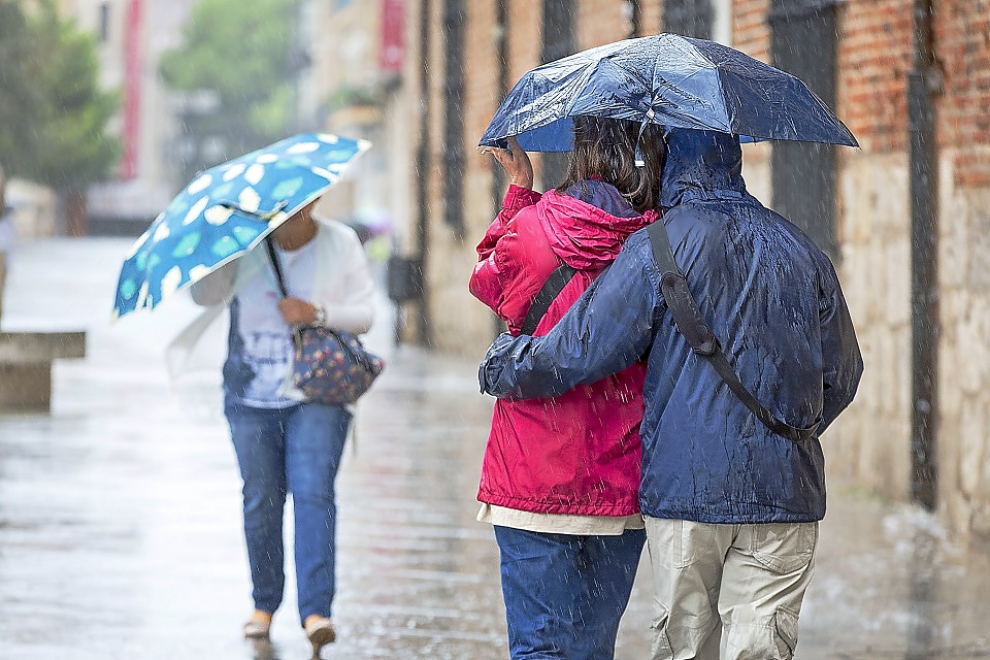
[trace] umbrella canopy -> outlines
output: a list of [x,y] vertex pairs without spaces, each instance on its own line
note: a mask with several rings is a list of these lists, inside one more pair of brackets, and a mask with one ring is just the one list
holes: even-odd
[[121,268],[113,314],[114,319],[141,308],[150,308],[250,250],[287,219],[323,194],[338,181],[345,168],[372,145],[367,141],[350,139],[329,134],[300,134],[203,172],[188,185],[135,243]]
[[521,147],[528,151],[568,151],[571,146],[571,116],[586,115],[653,123],[677,128],[711,130],[738,135],[753,140],[793,140],[859,146],[851,132],[800,79],[718,43],[669,33],[617,42],[578,53],[528,71],[506,97],[481,140],[479,146],[503,146],[507,136],[518,136]]

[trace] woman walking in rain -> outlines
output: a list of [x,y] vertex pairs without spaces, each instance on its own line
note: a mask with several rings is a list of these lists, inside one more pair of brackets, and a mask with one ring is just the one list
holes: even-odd
[[331,618],[335,586],[335,510],[334,483],[352,416],[347,407],[300,401],[286,392],[283,385],[293,363],[292,325],[321,325],[355,334],[367,332],[373,319],[372,284],[363,250],[355,232],[338,222],[315,217],[313,201],[271,233],[275,259],[280,260],[289,297],[281,298],[270,265],[250,258],[232,262],[192,287],[193,300],[204,305],[227,303],[230,308],[228,354],[223,370],[226,414],[243,482],[244,525],[253,587],[254,611],[243,630],[247,638],[268,638],[273,615],[281,603],[284,583],[282,521],[286,494],[292,492],[295,527],[295,560],[300,620],[316,655],[322,646],[334,641],[336,633]]
[[[501,574],[511,658],[613,659],[618,623],[627,605],[645,538],[637,501],[641,458],[639,427],[643,412],[642,394],[645,366],[640,363],[598,382],[579,386],[557,397],[530,401],[497,400],[477,497],[482,503],[479,519],[493,524],[501,556]],[[513,137],[506,148],[492,151],[512,179],[502,210],[477,248],[480,259],[470,280],[470,291],[504,320],[513,334],[546,334],[617,255],[627,237],[658,218],[659,178],[665,154],[656,126],[648,126],[640,137],[640,123],[590,117],[574,118],[574,145],[564,183],[542,195],[533,191],[533,170],[528,157]],[[646,164],[637,168],[637,150]]]

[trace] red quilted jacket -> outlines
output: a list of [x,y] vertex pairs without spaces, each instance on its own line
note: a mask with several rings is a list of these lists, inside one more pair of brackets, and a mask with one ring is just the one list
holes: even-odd
[[[580,385],[559,397],[524,400],[497,399],[483,465],[478,500],[491,504],[538,513],[617,516],[636,514],[641,461],[639,427],[643,412],[642,392],[646,366],[638,363],[628,369],[590,385]],[[471,293],[495,311],[517,335],[533,299],[553,270],[564,262],[578,271],[551,305],[533,335],[546,334],[605,267],[615,259],[627,237],[658,218],[657,212],[636,213],[611,185],[598,181],[587,181],[571,188],[566,195],[552,190],[542,195],[512,185],[507,193],[502,210],[477,248],[479,259],[470,281]]]

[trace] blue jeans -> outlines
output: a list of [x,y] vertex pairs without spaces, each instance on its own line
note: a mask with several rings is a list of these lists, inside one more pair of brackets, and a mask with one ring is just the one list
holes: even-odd
[[292,492],[295,529],[295,559],[300,621],[313,614],[330,617],[335,588],[335,481],[352,415],[345,408],[314,403],[307,403],[283,409],[262,409],[243,406],[228,399],[225,408],[243,483],[244,526],[256,609],[274,613],[282,602],[284,584],[283,513],[287,493]]
[[609,660],[613,658],[619,621],[627,606],[645,538],[645,530],[627,530],[622,536],[586,536],[540,533],[499,526],[495,526],[495,534],[501,555],[501,578],[506,611],[511,659],[516,660],[564,659],[569,660]]

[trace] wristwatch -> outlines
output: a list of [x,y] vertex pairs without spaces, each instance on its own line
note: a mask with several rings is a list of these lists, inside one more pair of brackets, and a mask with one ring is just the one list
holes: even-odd
[[315,306],[315,319],[314,324],[318,326],[324,326],[326,322],[326,313],[325,309],[321,306]]

